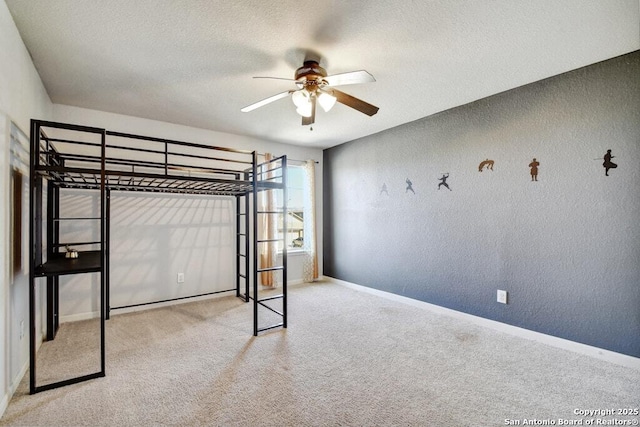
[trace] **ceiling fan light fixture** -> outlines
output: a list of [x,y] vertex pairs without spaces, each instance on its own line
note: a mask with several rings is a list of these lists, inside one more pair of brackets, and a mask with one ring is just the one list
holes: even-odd
[[299,108],[304,108],[305,104],[310,104],[310,96],[309,92],[305,89],[299,89],[301,90],[294,91],[292,95],[292,100],[295,105]]
[[297,107],[296,112],[300,115],[304,117],[311,117],[312,113],[312,105],[310,101],[307,103]]
[[327,91],[323,90],[319,94],[318,98],[318,102],[325,112],[328,112],[332,109],[335,104],[337,100],[338,99]]

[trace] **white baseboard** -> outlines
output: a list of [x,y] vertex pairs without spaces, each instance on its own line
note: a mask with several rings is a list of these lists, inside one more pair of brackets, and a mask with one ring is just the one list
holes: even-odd
[[114,315],[143,311],[158,308],[165,307],[182,304],[193,302],[201,301],[226,297],[233,295],[231,291],[225,292],[216,294],[193,297],[186,298],[172,301],[161,302],[138,306],[130,307],[119,309],[112,309],[111,314]]
[[432,304],[422,301],[375,289],[326,276],[322,279],[356,290],[379,296],[388,299],[431,311],[437,313],[468,321],[477,325],[490,328],[495,330],[548,345],[595,358],[633,369],[640,370],[640,358],[635,357],[592,346],[545,334],[510,325]]
[[100,312],[88,312],[86,313],[81,313],[70,315],[60,316],[59,322],[60,324],[79,321],[100,318]]
[[12,393],[5,393],[1,401],[0,402],[0,418],[2,418],[10,400],[12,396]]
[[[4,413],[7,408],[9,403],[16,391],[21,382],[29,369],[29,360],[27,359],[24,363],[18,374],[13,378],[9,379],[8,389],[2,398],[0,402],[0,419],[4,414]],[[42,336],[37,344],[36,353],[41,345],[43,341]]]
[[7,391],[2,398],[0,402],[0,419],[4,414],[4,413],[7,408],[10,401],[22,380],[24,376],[27,372],[29,368],[29,363],[25,362],[17,375],[13,379],[12,378]]
[[[113,310],[110,314],[114,315],[135,312],[181,304],[225,297],[232,295],[231,291],[217,294],[207,295],[182,299],[178,300],[156,303]],[[89,312],[63,316],[60,317],[60,323],[71,322],[99,318],[100,314],[99,312]],[[287,281],[288,286],[296,286],[304,283],[305,282],[301,279]]]
[[18,374],[13,380],[11,384],[10,385],[10,396],[12,397],[15,392],[20,384],[25,374],[28,372],[29,368],[29,363],[27,360],[23,365]]

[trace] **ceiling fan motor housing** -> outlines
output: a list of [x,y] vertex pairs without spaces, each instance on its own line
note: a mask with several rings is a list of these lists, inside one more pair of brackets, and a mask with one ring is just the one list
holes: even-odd
[[295,80],[298,81],[304,82],[304,86],[312,90],[311,87],[314,87],[320,84],[327,75],[326,70],[319,65],[317,61],[305,61],[302,67],[298,68],[295,73]]

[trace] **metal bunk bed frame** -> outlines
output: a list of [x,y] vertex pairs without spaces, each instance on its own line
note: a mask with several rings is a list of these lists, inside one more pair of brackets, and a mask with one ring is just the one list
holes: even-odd
[[[165,302],[233,291],[246,302],[253,301],[253,335],[257,336],[260,332],[280,327],[287,328],[287,263],[286,226],[281,239],[261,239],[258,227],[260,215],[286,214],[287,210],[287,157],[283,156],[259,164],[257,151],[240,150],[111,131],[99,128],[32,119],[31,126],[30,204],[30,283],[29,290],[30,312],[30,394],[105,376],[105,323],[113,309]],[[110,200],[112,191],[129,191],[232,196],[236,198],[236,288],[203,294],[118,307],[109,307],[109,272]],[[66,274],[100,273],[100,371],[38,386],[36,379],[36,353],[39,339],[53,340],[59,327],[59,277]],[[60,218],[60,189],[98,190],[100,194],[100,216],[95,218]],[[100,241],[60,243],[60,220],[97,220],[100,225]],[[281,270],[282,294],[259,298],[258,273]],[[36,329],[36,287],[38,278],[46,278],[46,335],[38,337]],[[259,244],[271,244],[276,240],[283,241],[281,266],[259,267]],[[282,206],[272,211],[258,210],[258,193],[267,190],[282,191]],[[260,328],[258,312],[261,306],[278,315],[283,320],[275,324]],[[73,246],[88,246],[90,250],[78,251],[78,258],[69,258],[60,250],[69,244]],[[275,300],[282,300],[281,312],[268,304]],[[46,182],[46,219],[43,214]],[[42,232],[46,220],[46,237]],[[227,164],[232,167],[210,167]],[[42,247],[46,246],[46,260]],[[150,148],[159,145],[162,149]]]

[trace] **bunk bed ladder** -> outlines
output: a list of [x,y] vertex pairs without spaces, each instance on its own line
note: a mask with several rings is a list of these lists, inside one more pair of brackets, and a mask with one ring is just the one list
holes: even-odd
[[[236,296],[244,299],[245,302],[249,302],[249,297],[250,261],[249,257],[250,251],[250,224],[249,207],[250,199],[249,192],[245,194],[236,196]],[[244,180],[249,180],[249,174],[244,172]],[[241,285],[244,285],[244,293],[241,292]],[[239,173],[235,179],[240,179]]]
[[[286,156],[267,161],[257,166],[256,157],[258,156],[254,152],[253,177],[253,235],[254,239],[253,252],[253,296],[254,322],[254,337],[261,332],[280,327],[287,328],[287,323],[287,231],[286,223],[287,207],[287,163]],[[282,293],[261,298],[259,290],[259,277],[262,273],[282,271]],[[259,227],[259,215],[278,216],[283,218],[281,238],[260,238]],[[260,267],[259,262],[260,257],[259,250],[261,245],[278,243],[282,243],[282,265]],[[258,210],[258,189],[265,191],[282,191],[282,207],[270,210]],[[278,315],[282,320],[277,323],[261,327],[259,323],[259,311],[261,307]],[[278,311],[266,303],[282,299],[282,310]],[[271,181],[275,178],[269,175],[275,170],[281,170],[279,184]],[[263,178],[266,174],[267,178]]]

